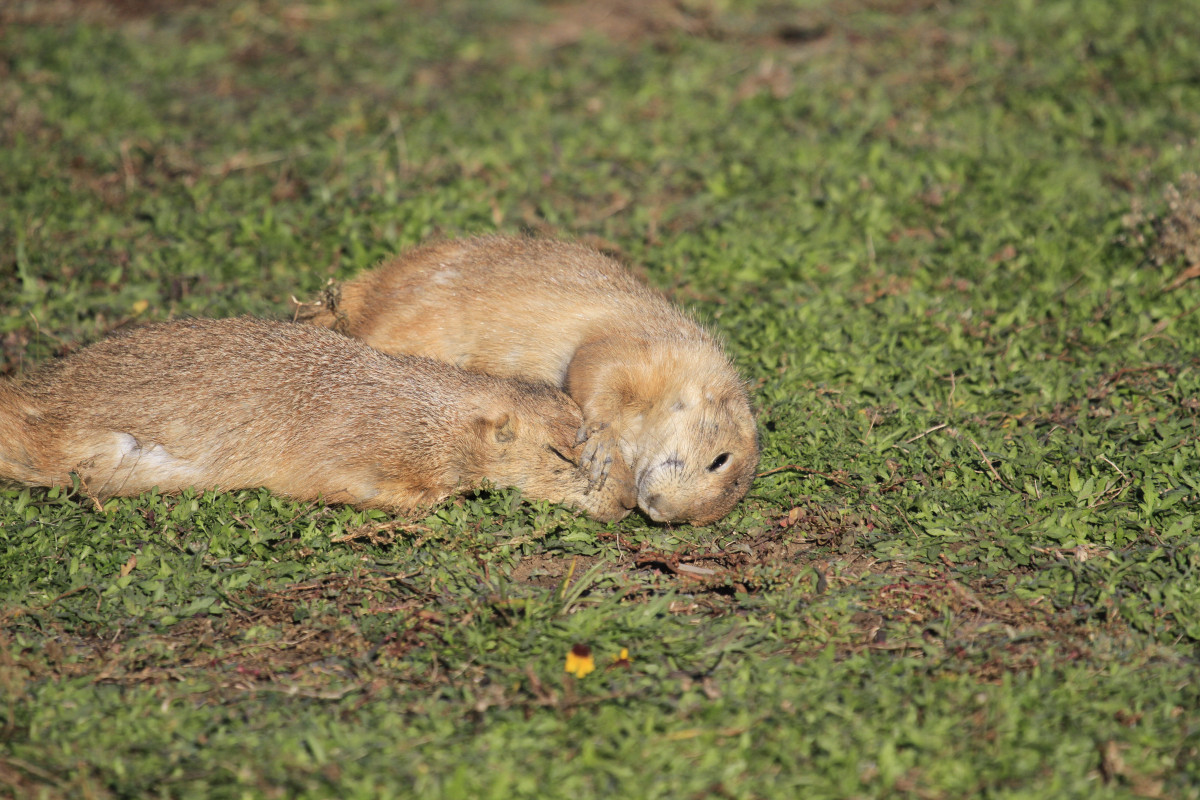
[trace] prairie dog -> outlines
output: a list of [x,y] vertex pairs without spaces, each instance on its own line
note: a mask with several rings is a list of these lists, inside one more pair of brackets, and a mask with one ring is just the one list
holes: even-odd
[[419,247],[328,291],[322,303],[301,306],[299,319],[339,330],[385,352],[431,356],[477,372],[543,381],[562,387],[579,405],[584,415],[579,440],[585,443],[582,461],[593,478],[599,480],[621,460],[633,470],[638,504],[653,520],[707,524],[725,516],[748,491],[759,459],[756,425],[745,386],[714,337],[664,297],[637,280],[616,261],[577,243],[516,237],[486,236]]
[[555,387],[475,374],[427,358],[387,355],[331,331],[291,323],[239,318],[158,323],[118,334],[42,368],[21,381],[0,383],[0,477],[28,485],[71,485],[70,473],[77,473],[89,493],[99,497],[135,495],[154,488],[172,493],[188,487],[234,489],[262,486],[292,498],[407,510],[434,503],[454,492],[478,486],[483,481],[520,488],[527,497],[568,503],[602,520],[622,519],[634,504],[628,473],[594,490],[576,463],[581,448],[574,442],[582,418],[576,405]]

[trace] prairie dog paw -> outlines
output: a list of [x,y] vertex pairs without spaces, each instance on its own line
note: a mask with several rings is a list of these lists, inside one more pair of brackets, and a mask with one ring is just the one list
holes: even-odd
[[582,427],[579,432],[580,441],[585,441],[580,460],[580,467],[588,478],[590,490],[602,489],[607,478],[614,458],[621,458],[618,443],[619,438],[607,423]]

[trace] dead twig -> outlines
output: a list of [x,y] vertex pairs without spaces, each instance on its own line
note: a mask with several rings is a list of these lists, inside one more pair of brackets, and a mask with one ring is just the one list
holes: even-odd
[[1003,479],[993,465],[991,461],[974,438],[968,437],[972,444],[975,448],[984,464],[995,480],[1002,486],[1009,491],[1015,493],[1019,493]]

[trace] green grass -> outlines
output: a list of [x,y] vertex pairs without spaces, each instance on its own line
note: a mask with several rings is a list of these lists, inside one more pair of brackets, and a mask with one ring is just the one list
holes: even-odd
[[[0,11],[0,371],[12,374],[137,322],[187,315],[290,315],[291,301],[431,236],[522,230],[581,238],[613,250],[719,330],[755,390],[767,472],[729,518],[705,528],[599,523],[501,491],[460,498],[412,519],[287,502],[257,491],[93,501],[81,493],[0,488],[0,793],[16,798],[267,797],[1200,798],[1200,312],[1191,274],[1200,246],[1200,20],[1174,3],[1095,0],[987,3],[697,1],[599,4],[321,2],[79,3],[15,3]],[[589,645],[598,670],[579,679],[562,668],[573,645]]]

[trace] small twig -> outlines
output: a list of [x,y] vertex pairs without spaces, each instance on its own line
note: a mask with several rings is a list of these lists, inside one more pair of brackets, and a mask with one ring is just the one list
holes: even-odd
[[41,328],[40,322],[34,313],[30,310],[29,315],[33,322],[36,336],[45,336],[54,340],[63,345],[69,346],[73,348],[79,345],[66,339],[56,334],[50,330]]
[[941,423],[930,428],[915,436],[906,440],[901,444],[910,444],[926,436],[931,433],[942,429],[948,427],[949,423]]
[[696,566],[692,564],[680,563],[681,558],[693,558],[692,556],[661,553],[651,551],[642,551],[637,554],[634,562],[636,566],[659,565],[674,574],[697,579],[720,574],[722,571]]
[[1128,476],[1112,461],[1105,455],[1102,454],[1098,457],[1116,470],[1126,482],[1130,482]]
[[411,533],[422,528],[421,524],[398,520],[394,520],[386,523],[375,525],[364,524],[347,531],[330,540],[333,543],[343,543],[366,537],[373,544],[388,544],[393,540],[385,538],[385,534],[396,535],[397,531],[402,531],[406,533]]
[[875,425],[880,417],[877,410],[873,409],[871,420],[870,419],[868,430],[861,441],[865,443],[871,434]]
[[1163,289],[1164,293],[1172,291],[1179,288],[1189,281],[1200,276],[1200,261],[1186,267],[1177,274],[1174,280]]
[[42,611],[47,609],[67,597],[94,588],[86,585],[75,588],[62,593],[51,600],[39,606],[25,607],[20,607],[9,610],[0,615],[0,624],[7,625],[12,621],[18,617],[36,611]]
[[305,302],[301,301],[292,294],[290,300],[294,307],[294,311],[292,321],[296,323],[299,319],[301,311],[306,308],[317,307],[324,307],[325,303],[321,300]]
[[1098,458],[1108,464],[1119,473],[1123,481],[1123,485],[1117,487],[1106,484],[1105,488],[1095,502],[1089,504],[1089,508],[1096,507],[1106,497],[1111,493],[1114,500],[1119,495],[1133,485],[1133,480],[1127,476],[1125,472],[1106,456],[1102,454]]
[[105,513],[104,507],[98,496],[90,490],[86,481],[81,474],[77,473],[83,494],[94,504],[95,510],[99,513]]
[[1143,343],[1163,333],[1170,324],[1194,313],[1200,309],[1200,304],[1196,304],[1177,315],[1161,320],[1153,327],[1151,331],[1139,339],[1139,343]]
[[756,474],[756,479],[785,471],[790,470],[822,477],[836,484],[847,487],[853,487],[850,483],[832,473],[828,473],[818,470],[797,465],[789,464]]
[[996,481],[1009,491],[1016,492],[999,474],[992,464],[990,459],[986,455],[978,443],[974,439],[969,437],[969,439],[979,454],[983,462]]

